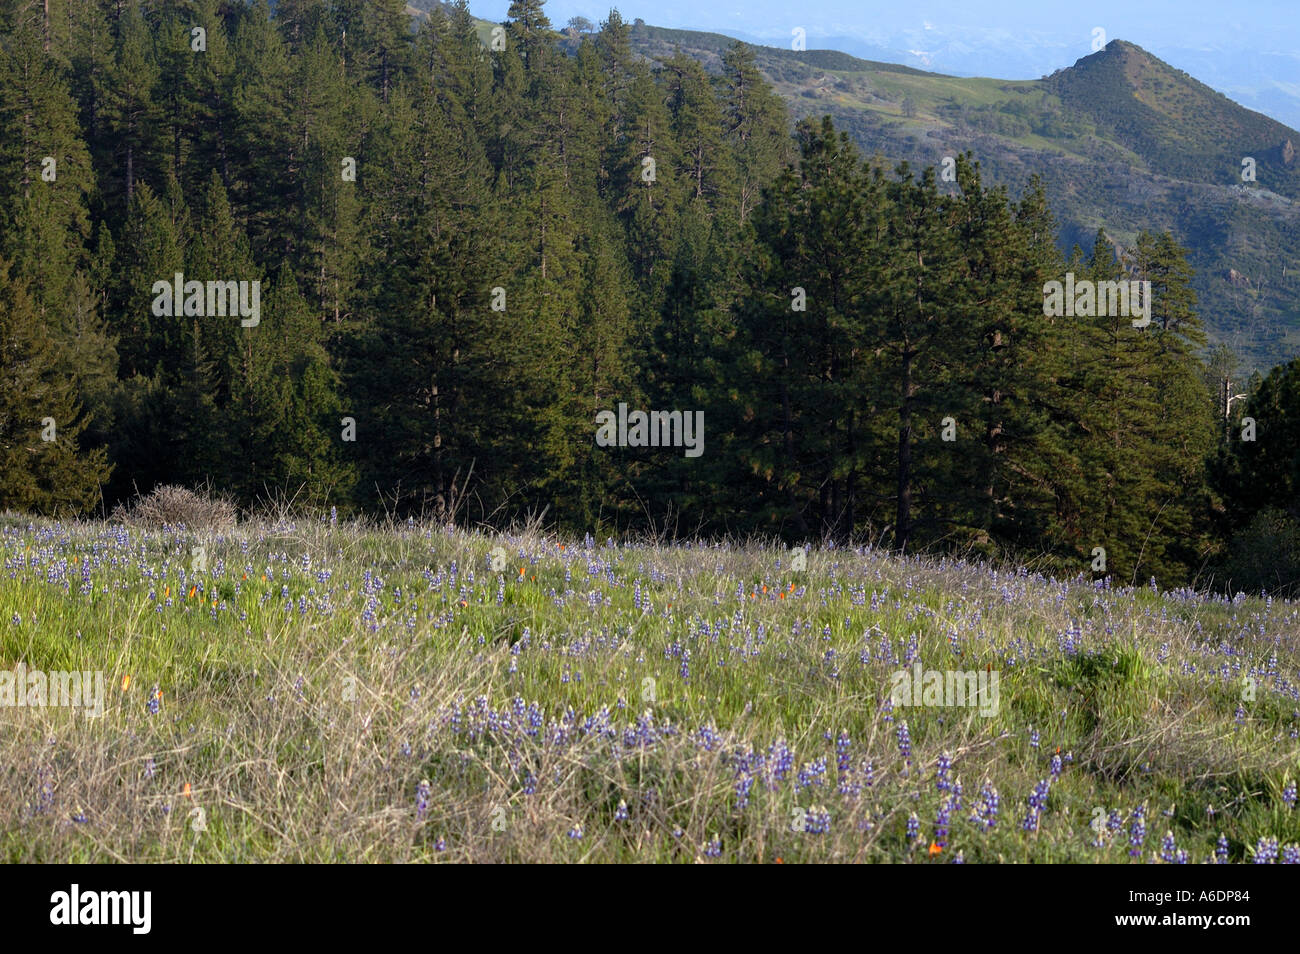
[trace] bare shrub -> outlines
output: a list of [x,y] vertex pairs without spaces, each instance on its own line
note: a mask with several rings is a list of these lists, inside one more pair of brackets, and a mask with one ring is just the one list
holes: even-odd
[[235,527],[237,511],[233,503],[206,491],[199,493],[187,488],[171,485],[159,485],[147,495],[137,497],[127,505],[120,504],[114,509],[111,519],[135,528],[146,529],[160,529],[167,527],[183,526],[189,529],[228,530]]

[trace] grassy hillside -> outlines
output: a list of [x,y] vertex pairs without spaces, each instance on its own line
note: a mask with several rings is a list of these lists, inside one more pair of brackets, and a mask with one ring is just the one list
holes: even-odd
[[[383,530],[313,520],[244,526],[217,536],[5,518],[0,529],[0,669],[105,670],[107,700],[100,718],[62,708],[0,707],[0,858],[9,861],[332,861],[433,860],[1045,862],[1249,861],[1257,851],[1300,860],[1300,810],[1296,810],[1300,605],[1241,598],[1234,602],[919,558],[902,559],[867,549],[813,551],[799,570],[788,553],[754,546],[625,545],[525,534],[498,539],[409,523]],[[892,705],[895,674],[913,666],[999,675],[995,706]]]
[[[1127,246],[1141,229],[1169,230],[1190,249],[1201,313],[1213,338],[1233,346],[1248,368],[1266,368],[1300,354],[1300,176],[1300,133],[1239,105],[1131,44],[1115,39],[1106,48],[1043,80],[1016,82],[979,78],[957,78],[859,59],[837,52],[756,48],[759,65],[798,118],[828,114],[868,153],[889,164],[938,165],[944,156],[970,149],[988,176],[1018,192],[1035,173],[1043,177],[1066,244],[1090,248],[1097,229],[1102,227],[1119,247]],[[678,48],[715,70],[728,37],[648,27],[633,30],[634,48],[651,59],[664,59]],[[1243,157],[1255,159],[1256,182],[1241,182]]]

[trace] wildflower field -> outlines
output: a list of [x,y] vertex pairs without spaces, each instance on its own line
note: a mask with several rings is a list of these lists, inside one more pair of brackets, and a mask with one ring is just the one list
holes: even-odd
[[[0,670],[103,671],[106,689],[102,716],[67,707],[0,705],[0,859],[12,862],[188,862],[445,861],[1282,863],[1299,861],[1300,607],[1294,602],[1047,578],[1028,571],[864,549],[810,547],[802,570],[782,546],[630,543],[561,538],[531,531],[499,536],[425,525],[347,526],[326,518],[247,524],[213,534],[0,517]],[[893,704],[893,679],[913,666],[1000,674],[996,713],[970,706]]]

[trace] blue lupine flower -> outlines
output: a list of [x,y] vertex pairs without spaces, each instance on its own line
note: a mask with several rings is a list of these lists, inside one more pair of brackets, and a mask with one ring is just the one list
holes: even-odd
[[839,736],[836,742],[837,758],[837,768],[841,775],[849,771],[851,762],[850,749],[851,743],[849,735],[847,731],[842,731]]
[[971,821],[987,831],[991,831],[996,825],[999,806],[999,795],[997,789],[989,784],[984,784],[974,811],[970,817]]
[[951,808],[951,799],[945,798],[941,803],[937,813],[934,842],[941,849],[947,847],[947,841],[949,833],[949,819]]
[[1175,839],[1171,831],[1167,831],[1162,841],[1160,856],[1161,860],[1167,863],[1173,863],[1178,852],[1176,845]]
[[812,806],[805,815],[805,821],[804,828],[805,832],[813,834],[823,834],[829,831],[831,819],[829,812],[819,806]]
[[427,780],[423,780],[417,785],[416,798],[417,819],[422,821],[427,813],[431,791],[431,785]]
[[826,758],[822,757],[811,763],[805,763],[798,773],[795,786],[796,791],[816,785],[823,785],[822,777],[826,770]]
[[1258,864],[1274,863],[1278,855],[1278,839],[1269,837],[1263,837],[1258,840],[1253,853],[1253,863]]
[[900,755],[906,763],[910,764],[912,751],[911,746],[910,732],[907,721],[905,720],[899,722],[897,729],[897,742]]
[[1129,842],[1130,846],[1129,855],[1133,857],[1139,857],[1146,836],[1145,805],[1139,805],[1134,809],[1130,826],[1130,837]]
[[951,757],[945,752],[938,757],[936,768],[936,789],[941,793],[950,791],[952,786],[948,779],[948,775],[951,768]]
[[1038,831],[1041,814],[1046,804],[1050,789],[1050,782],[1043,778],[1035,787],[1028,799],[1028,810],[1022,826],[1023,830],[1033,832]]

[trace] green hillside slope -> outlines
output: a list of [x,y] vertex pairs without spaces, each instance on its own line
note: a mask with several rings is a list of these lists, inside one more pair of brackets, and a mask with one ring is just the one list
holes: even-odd
[[[993,179],[1018,192],[1035,173],[1043,177],[1067,247],[1077,242],[1087,248],[1099,226],[1123,249],[1141,229],[1169,230],[1191,250],[1201,313],[1213,339],[1232,345],[1247,368],[1266,368],[1300,354],[1300,209],[1300,164],[1294,156],[1300,133],[1239,105],[1132,44],[1115,39],[1106,48],[1043,80],[1023,81],[952,77],[858,59],[836,51],[796,51],[757,47],[758,65],[788,103],[794,118],[828,113],[866,152],[886,163],[941,164],[943,157],[969,150]],[[635,50],[648,58],[661,61],[679,48],[712,69],[731,40],[721,35],[639,26],[631,33]],[[1254,159],[1255,182],[1242,182],[1243,158]]]

